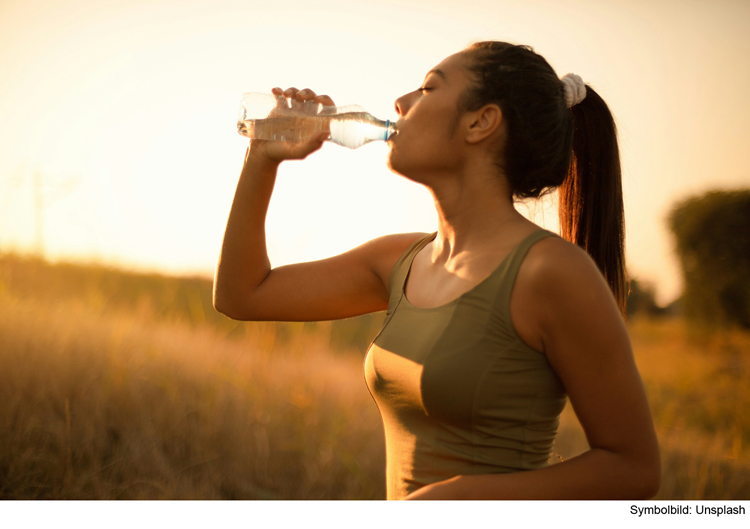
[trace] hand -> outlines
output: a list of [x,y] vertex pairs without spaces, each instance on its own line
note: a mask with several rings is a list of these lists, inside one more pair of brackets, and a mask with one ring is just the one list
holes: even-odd
[[458,482],[461,476],[456,476],[446,480],[429,484],[414,491],[407,495],[403,500],[454,500],[461,499],[461,488]]
[[[272,89],[272,93],[277,96],[277,108],[268,116],[270,117],[304,115],[309,116],[328,114],[335,110],[335,105],[332,99],[326,95],[317,96],[311,89],[298,90],[294,87],[283,90],[277,87]],[[325,130],[314,135],[307,141],[299,143],[285,141],[251,140],[249,150],[250,155],[268,160],[277,163],[289,159],[299,160],[320,149],[323,143],[329,137],[329,131],[326,124]]]

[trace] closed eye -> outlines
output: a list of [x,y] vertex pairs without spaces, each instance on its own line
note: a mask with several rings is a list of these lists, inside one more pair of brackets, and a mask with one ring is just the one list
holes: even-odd
[[420,87],[419,90],[420,91],[424,93],[430,91],[434,89],[434,87]]

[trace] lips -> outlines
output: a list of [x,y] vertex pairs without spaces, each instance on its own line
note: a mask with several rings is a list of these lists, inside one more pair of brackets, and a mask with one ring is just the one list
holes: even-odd
[[394,130],[393,132],[388,139],[389,143],[394,138],[399,135],[400,130],[399,123],[400,122],[395,122],[394,124],[393,122]]

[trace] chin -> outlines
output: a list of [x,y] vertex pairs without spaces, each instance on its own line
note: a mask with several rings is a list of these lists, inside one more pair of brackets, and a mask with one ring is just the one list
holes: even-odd
[[387,158],[386,163],[387,166],[390,171],[398,174],[402,174],[398,171],[397,165],[394,165],[393,160],[392,151],[390,151]]
[[417,183],[424,184],[429,180],[429,176],[432,172],[425,165],[421,160],[409,155],[405,155],[403,151],[399,152],[398,147],[391,145],[386,162],[387,166],[390,171],[410,180]]
[[417,176],[414,171],[410,171],[408,167],[404,167],[403,164],[394,163],[390,156],[387,161],[387,166],[390,171],[403,177],[414,182],[422,184],[425,182]]
[[403,169],[403,164],[399,163],[398,156],[393,150],[392,146],[387,158],[387,166],[390,171],[397,174],[408,178]]

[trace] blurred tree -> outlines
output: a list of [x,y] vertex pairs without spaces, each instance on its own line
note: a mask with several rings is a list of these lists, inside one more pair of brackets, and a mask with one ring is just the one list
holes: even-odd
[[655,287],[651,283],[634,279],[630,279],[630,291],[627,298],[626,312],[628,319],[635,314],[645,314],[650,316],[659,315],[664,311],[656,304],[655,297]]
[[750,189],[726,191],[711,191],[699,196],[692,197],[675,205],[669,215],[669,226],[675,237],[684,277],[685,288],[682,302],[686,316],[712,327],[723,326],[738,326],[750,330]]

